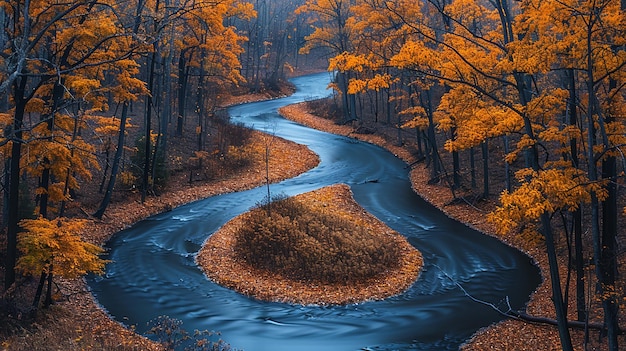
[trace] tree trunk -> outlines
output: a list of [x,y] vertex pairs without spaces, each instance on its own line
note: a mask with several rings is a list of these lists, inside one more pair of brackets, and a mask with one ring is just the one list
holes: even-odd
[[111,138],[107,138],[107,140],[105,143],[105,164],[104,166],[102,179],[100,184],[98,193],[101,194],[103,193],[105,184],[106,184],[107,175],[109,170],[110,164],[110,156]]
[[[596,194],[592,192],[592,231],[594,246],[594,257],[598,282],[597,287],[598,292],[602,299],[602,304],[604,312],[604,322],[607,326],[609,351],[618,351],[617,331],[618,327],[617,317],[618,307],[616,302],[617,296],[611,290],[615,288],[615,281],[617,272],[616,259],[616,232],[617,228],[616,179],[616,168],[614,156],[608,153],[602,163],[602,177],[610,182],[605,186],[608,196],[602,204],[602,230],[600,230],[599,202]],[[593,149],[597,142],[596,138],[595,122],[598,122],[602,133],[604,150],[608,152],[611,147],[606,132],[605,125],[613,120],[610,113],[605,114],[604,120],[601,116],[601,110],[595,94],[595,87],[592,37],[594,28],[593,21],[587,26],[587,88],[589,97],[588,108],[588,136],[589,178],[591,182],[598,181],[598,172],[596,162],[596,155]],[[593,120],[595,116],[599,117],[597,121]]]
[[12,130],[13,135],[12,140],[10,164],[10,174],[8,204],[8,208],[6,208],[8,220],[7,231],[7,247],[5,267],[5,289],[9,289],[15,281],[16,277],[15,267],[17,259],[17,236],[19,229],[19,203],[20,165],[22,141],[22,130],[26,104],[25,91],[27,78],[23,76],[14,81],[13,86],[13,97],[15,105],[15,109]]
[[[607,190],[607,197],[602,203],[602,224],[601,247],[601,256],[599,262],[601,269],[600,283],[607,293],[602,296],[602,304],[605,315],[605,323],[607,327],[607,336],[610,350],[618,351],[618,314],[620,295],[616,292],[617,266],[617,239],[618,225],[617,220],[618,216],[617,193],[617,176],[616,157],[609,152],[602,163],[602,178],[608,181],[604,188]],[[610,112],[605,114],[605,124],[613,123],[614,119]],[[606,148],[612,147],[607,144]]]
[[475,149],[476,148],[472,147],[469,150],[470,164],[470,168],[471,188],[476,190],[477,186],[476,174],[475,153]]
[[550,270],[549,268],[552,290],[552,297],[555,308],[556,315],[558,323],[558,329],[563,351],[573,351],[573,347],[568,327],[567,312],[563,299],[556,251],[549,215],[544,212],[541,216],[542,230],[545,237],[546,247],[549,263]]
[[49,268],[49,270],[47,276],[47,288],[46,297],[44,301],[44,308],[48,308],[52,303],[52,292],[53,272],[53,263],[50,263]]
[[[61,203],[59,214],[59,218],[65,215],[64,214],[66,203],[65,198],[69,192],[71,196],[71,190],[69,187],[69,183],[72,170],[68,168],[66,175],[64,185],[64,190],[63,192],[64,198]],[[76,141],[77,136],[78,137],[80,129],[79,126],[79,116],[75,116],[72,137],[72,142]],[[106,159],[106,164],[104,172],[104,177],[106,177],[107,170],[108,166],[109,151],[107,146]],[[102,187],[104,183],[104,179],[99,189],[99,193],[102,193]],[[73,158],[75,151],[72,147],[70,153]],[[109,140],[110,143],[110,137]]]
[[204,50],[202,50],[200,65],[200,72],[197,90],[197,106],[196,110],[198,114],[197,136],[197,150],[202,152],[203,148],[204,120],[206,111],[205,105],[206,106],[204,90],[205,90],[205,67],[204,69],[205,61],[205,55]]
[[149,189],[151,186],[151,159],[152,149],[151,138],[152,110],[153,100],[152,95],[154,92],[154,83],[156,60],[156,53],[158,49],[158,44],[155,42],[153,46],[153,51],[150,56],[150,62],[148,72],[148,87],[149,93],[146,98],[146,108],[144,120],[144,128],[145,126],[144,135],[144,161],[141,188],[141,203],[144,203]]
[[[454,189],[456,189],[460,188],[461,184],[460,173],[460,165],[459,154],[456,150],[452,152],[453,164],[453,185]],[[453,128],[452,133],[454,138],[456,139],[456,128]]]
[[45,271],[43,271],[40,276],[39,283],[38,283],[36,292],[33,300],[32,307],[31,317],[34,318],[37,316],[38,308],[39,310],[39,305],[43,291],[43,288],[45,284],[47,275]]
[[[44,157],[43,163],[45,167],[40,178],[39,187],[43,190],[38,198],[39,208],[39,214],[46,219],[48,215],[48,202],[49,198],[48,193],[50,182],[50,176],[51,178],[50,170],[51,164],[47,157]],[[55,122],[55,115],[63,96],[64,89],[60,82],[55,81],[52,96],[52,105],[48,114],[43,117],[46,118],[47,129],[50,136],[46,138],[46,141],[50,143],[54,142],[53,137]]]
[[[585,295],[585,278],[582,233],[582,212],[580,206],[576,210],[572,211],[572,223],[573,225],[572,232],[574,240],[574,264],[576,272],[576,295],[577,317],[578,321],[587,321],[587,311]],[[566,115],[568,119],[567,123],[572,126],[576,126],[578,122],[577,105],[576,103],[577,99],[575,73],[573,69],[566,70],[566,72],[569,95]],[[577,139],[574,137],[570,139],[570,154],[572,166],[578,169],[580,167],[579,163]]]
[[178,64],[178,108],[177,121],[176,136],[182,136],[183,132],[184,122],[186,107],[187,78],[186,69],[185,55],[185,51],[181,51]]
[[489,142],[486,138],[481,144],[482,157],[483,163],[483,197],[488,199],[490,190],[489,187]]
[[429,150],[431,154],[432,168],[431,176],[432,180],[436,180],[440,176],[441,172],[440,158],[438,152],[435,131],[435,126],[433,116],[434,111],[432,101],[432,95],[430,90],[426,90],[427,103],[426,110],[429,123],[427,131],[428,140],[429,144]]
[[124,102],[123,105],[120,120],[120,124],[116,151],[111,168],[111,172],[105,194],[101,203],[97,211],[92,215],[101,220],[110,202],[116,179],[124,147],[125,137],[125,132],[128,110],[128,102]]
[[[505,161],[504,165],[505,169],[505,189],[510,192],[512,188],[511,175],[510,165],[509,163]],[[508,134],[503,136],[504,152],[507,156],[510,151],[510,147]]]

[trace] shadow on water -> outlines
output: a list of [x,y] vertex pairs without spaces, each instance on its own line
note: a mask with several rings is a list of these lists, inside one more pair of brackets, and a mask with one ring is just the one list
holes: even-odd
[[163,314],[181,320],[187,330],[216,330],[234,348],[250,351],[369,350],[455,350],[476,331],[501,319],[491,308],[472,301],[457,287],[456,282],[476,298],[501,305],[507,298],[513,308],[522,308],[540,281],[539,271],[524,254],[449,218],[417,196],[411,189],[405,164],[383,148],[310,129],[278,117],[276,111],[280,106],[327,95],[328,73],[294,78],[298,91],[288,98],[241,105],[229,109],[233,120],[261,130],[270,130],[278,136],[307,145],[321,157],[319,166],[299,176],[271,186],[271,192],[294,195],[337,183],[350,184],[356,200],[366,209],[404,235],[425,256],[425,266],[417,282],[404,293],[387,299],[343,306],[305,306],[265,302],[246,297],[208,281],[195,263],[195,255],[206,238],[226,222],[259,202],[266,193],[263,187],[241,192],[221,195],[198,201],[147,219],[115,235],[107,244],[111,263],[103,277],[89,277],[88,282],[99,303],[117,320],[144,332],[149,321]]

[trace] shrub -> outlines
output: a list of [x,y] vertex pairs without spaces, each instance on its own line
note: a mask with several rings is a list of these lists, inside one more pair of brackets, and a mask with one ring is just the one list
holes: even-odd
[[326,98],[307,101],[307,106],[310,112],[311,113],[317,116],[331,120],[336,122],[341,121],[344,117],[342,109],[336,99],[332,97]]
[[150,329],[145,333],[152,336],[168,350],[173,350],[180,349],[183,345],[185,351],[233,351],[229,344],[220,339],[216,341],[209,340],[215,335],[220,335],[217,333],[205,330],[201,331],[197,330],[191,335],[182,327],[183,321],[167,316],[160,316],[149,322]]
[[332,214],[312,210],[304,204],[291,198],[271,202],[264,206],[259,206],[251,211],[246,226],[241,228],[236,236],[235,253],[249,264],[261,269],[269,270],[290,279],[326,283],[348,283],[362,281],[399,266],[400,252],[398,248],[387,240],[383,235],[359,226],[348,220]]

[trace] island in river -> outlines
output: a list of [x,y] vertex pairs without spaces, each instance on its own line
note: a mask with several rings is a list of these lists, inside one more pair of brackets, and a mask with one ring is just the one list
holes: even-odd
[[397,265],[393,265],[382,273],[368,279],[348,283],[340,282],[334,283],[308,279],[291,279],[277,272],[252,266],[238,254],[235,249],[238,228],[243,225],[249,225],[248,213],[244,213],[225,224],[205,242],[197,257],[197,261],[207,276],[219,284],[249,296],[262,300],[308,305],[344,304],[383,299],[403,292],[416,280],[423,263],[421,254],[400,234],[387,227],[384,223],[361,208],[352,198],[350,188],[342,183],[295,196],[295,199],[304,203],[314,211],[318,210],[333,213],[377,233],[384,240],[393,245],[399,252]]

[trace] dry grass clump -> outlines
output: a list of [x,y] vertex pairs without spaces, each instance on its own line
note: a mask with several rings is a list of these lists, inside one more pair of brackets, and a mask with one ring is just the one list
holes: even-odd
[[[243,294],[263,300],[309,305],[343,304],[382,299],[401,293],[411,286],[418,276],[423,263],[422,256],[404,237],[364,210],[352,198],[350,188],[342,183],[296,196],[292,203],[288,203],[286,213],[281,214],[281,224],[277,225],[271,217],[279,218],[276,206],[270,208],[270,218],[254,225],[258,229],[241,229],[253,226],[253,216],[268,217],[267,207],[258,209],[261,213],[248,212],[231,220],[205,242],[196,259],[208,278],[226,287],[231,288]],[[264,268],[259,264],[252,264],[237,251],[243,251],[238,237],[242,231],[249,230],[248,236],[265,236],[264,240],[274,240],[272,245],[249,238],[249,245],[266,245],[258,251],[273,250],[285,258],[279,259],[268,257]],[[353,246],[353,241],[360,241],[361,250],[366,246],[365,255],[352,253],[354,248],[342,248],[342,255],[338,246]],[[258,234],[275,226],[283,228],[277,238],[272,238],[268,233]],[[367,256],[371,255],[361,263],[345,264],[346,257]],[[302,216],[295,216],[296,210],[311,213],[312,223],[307,226]],[[291,237],[291,244],[275,243],[285,236]],[[354,239],[358,233],[369,235],[372,240],[366,238]],[[330,228],[338,229],[341,234],[336,235],[330,234]],[[290,228],[301,233],[293,235],[284,228]],[[396,262],[389,262],[393,256],[397,250]],[[296,250],[301,257],[300,261],[294,258]],[[312,263],[314,255],[322,262]],[[326,216],[336,218],[328,224]],[[365,267],[376,261],[375,268]],[[386,254],[375,252],[374,246]],[[323,214],[324,219],[316,218],[317,214]],[[290,214],[296,220],[286,219]],[[335,263],[324,262],[327,258]],[[282,265],[281,272],[275,267]],[[302,262],[312,266],[307,268]],[[334,273],[325,273],[326,269]],[[339,269],[331,265],[343,267]]]
[[373,231],[369,227],[358,226],[348,218],[332,213],[327,209],[315,210],[304,203],[293,198],[284,198],[255,208],[250,213],[247,226],[242,226],[236,236],[235,252],[252,266],[272,271],[294,280],[328,283],[350,283],[371,278],[388,270],[398,267],[400,262],[400,249],[385,238],[384,234]]

